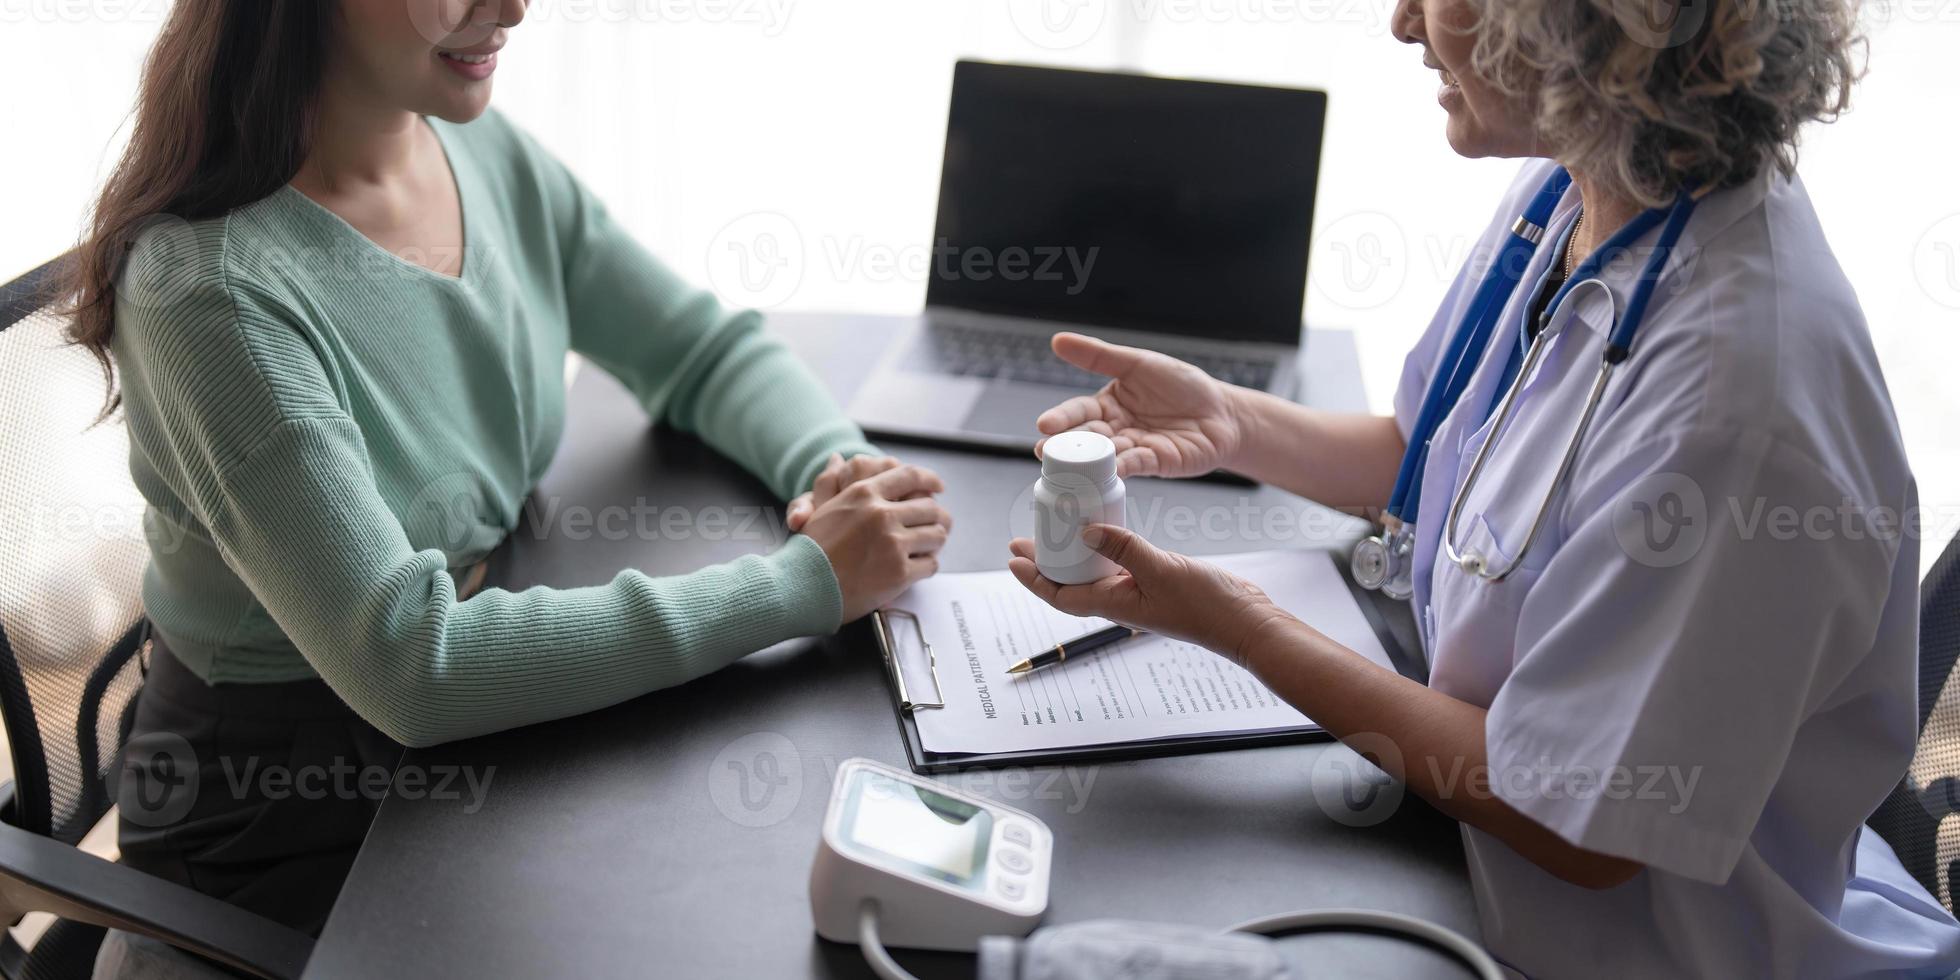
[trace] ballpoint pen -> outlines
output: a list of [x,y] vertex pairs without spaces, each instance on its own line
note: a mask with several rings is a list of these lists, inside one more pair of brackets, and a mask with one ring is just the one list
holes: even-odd
[[1078,656],[1141,634],[1145,632],[1119,625],[1110,627],[1082,637],[1062,643],[1015,664],[1008,669],[1009,673],[1018,674],[1062,662],[1072,656]]

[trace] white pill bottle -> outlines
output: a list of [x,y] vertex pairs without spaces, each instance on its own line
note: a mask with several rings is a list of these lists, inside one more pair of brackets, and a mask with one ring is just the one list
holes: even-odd
[[1037,566],[1044,577],[1061,584],[1086,584],[1117,573],[1116,564],[1091,549],[1081,541],[1081,529],[1097,523],[1125,526],[1125,486],[1117,475],[1115,446],[1109,438],[1091,431],[1079,430],[1056,435],[1045,442],[1042,454],[1042,475],[1033,489],[1035,517],[1034,539]]

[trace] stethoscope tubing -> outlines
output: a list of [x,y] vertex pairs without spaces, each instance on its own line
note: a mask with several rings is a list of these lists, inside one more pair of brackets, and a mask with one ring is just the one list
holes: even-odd
[[1442,362],[1448,369],[1427,390],[1412,429],[1410,445],[1404,456],[1386,513],[1395,522],[1414,520],[1419,505],[1421,477],[1427,462],[1429,437],[1460,398],[1483,351],[1487,349],[1501,309],[1517,285],[1514,271],[1535,252],[1554,209],[1572,180],[1563,167],[1551,176],[1512,229],[1475,294],[1459,330],[1455,331]]
[[[1543,530],[1559,487],[1563,486],[1576,462],[1583,439],[1599,406],[1616,362],[1602,359],[1574,434],[1568,441],[1550,490],[1542,499],[1524,540],[1512,559],[1499,570],[1490,570],[1487,559],[1475,552],[1459,552],[1456,545],[1458,523],[1470,493],[1502,428],[1507,424],[1522,387],[1516,383],[1505,393],[1490,432],[1477,450],[1461,487],[1453,496],[1446,520],[1443,542],[1447,559],[1465,571],[1491,582],[1501,582],[1521,565],[1522,559]],[[1543,352],[1546,336],[1542,333],[1533,343],[1520,372],[1520,380],[1530,372]]]
[[[1629,357],[1631,345],[1666,264],[1698,202],[1699,196],[1683,192],[1666,212],[1650,210],[1628,224],[1588,257],[1556,294],[1537,337],[1533,339],[1520,370],[1502,397],[1489,431],[1475,453],[1463,481],[1452,494],[1443,535],[1445,558],[1466,572],[1491,583],[1504,581],[1517,569],[1541,533],[1559,493],[1569,477],[1615,368]],[[1598,281],[1599,270],[1641,235],[1665,221],[1624,313],[1611,331],[1577,426],[1568,440],[1552,482],[1540,500],[1524,541],[1501,568],[1492,568],[1487,556],[1457,548],[1458,528],[1463,511],[1483,469],[1517,407],[1521,391],[1556,332],[1550,326],[1560,303],[1580,284]]]
[[[1636,217],[1588,256],[1554,295],[1517,371],[1494,408],[1490,429],[1474,454],[1462,484],[1454,488],[1447,511],[1442,544],[1447,560],[1477,577],[1496,583],[1512,575],[1542,533],[1560,490],[1569,478],[1615,368],[1626,360],[1662,272],[1700,199],[1712,188],[1681,192],[1668,209],[1653,208]],[[1505,565],[1494,569],[1486,556],[1457,547],[1458,530],[1467,502],[1495,447],[1520,407],[1520,393],[1569,317],[1553,329],[1555,316],[1574,289],[1587,282],[1602,283],[1599,272],[1657,224],[1662,228],[1623,315],[1614,323],[1579,420],[1522,542]],[[1374,544],[1379,564],[1396,553],[1386,539],[1408,537],[1417,510],[1431,442],[1444,417],[1455,409],[1489,346],[1502,312],[1542,239],[1551,216],[1572,180],[1562,166],[1548,178],[1517,221],[1481,283],[1441,360],[1441,369],[1425,392],[1382,524],[1387,534],[1373,536],[1356,548],[1358,568],[1363,546]]]

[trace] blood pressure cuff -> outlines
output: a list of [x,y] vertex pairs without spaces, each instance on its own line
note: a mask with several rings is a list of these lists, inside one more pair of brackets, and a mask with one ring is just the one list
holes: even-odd
[[977,980],[1180,980],[1199,976],[1209,980],[1289,980],[1291,975],[1273,940],[1243,933],[1226,933],[1194,926],[1102,920],[1039,929],[1025,940],[1003,936],[987,936],[979,942]]

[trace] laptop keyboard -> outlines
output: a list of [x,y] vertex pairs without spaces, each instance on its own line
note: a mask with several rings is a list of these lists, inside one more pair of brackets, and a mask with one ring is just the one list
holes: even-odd
[[[931,324],[923,333],[922,353],[927,357],[930,369],[956,376],[1035,383],[1096,390],[1108,379],[1072,366],[1054,355],[1047,338],[1033,333],[941,322]],[[1163,349],[1166,353],[1197,366],[1216,379],[1255,389],[1268,389],[1275,366],[1270,359],[1234,357],[1189,350]]]

